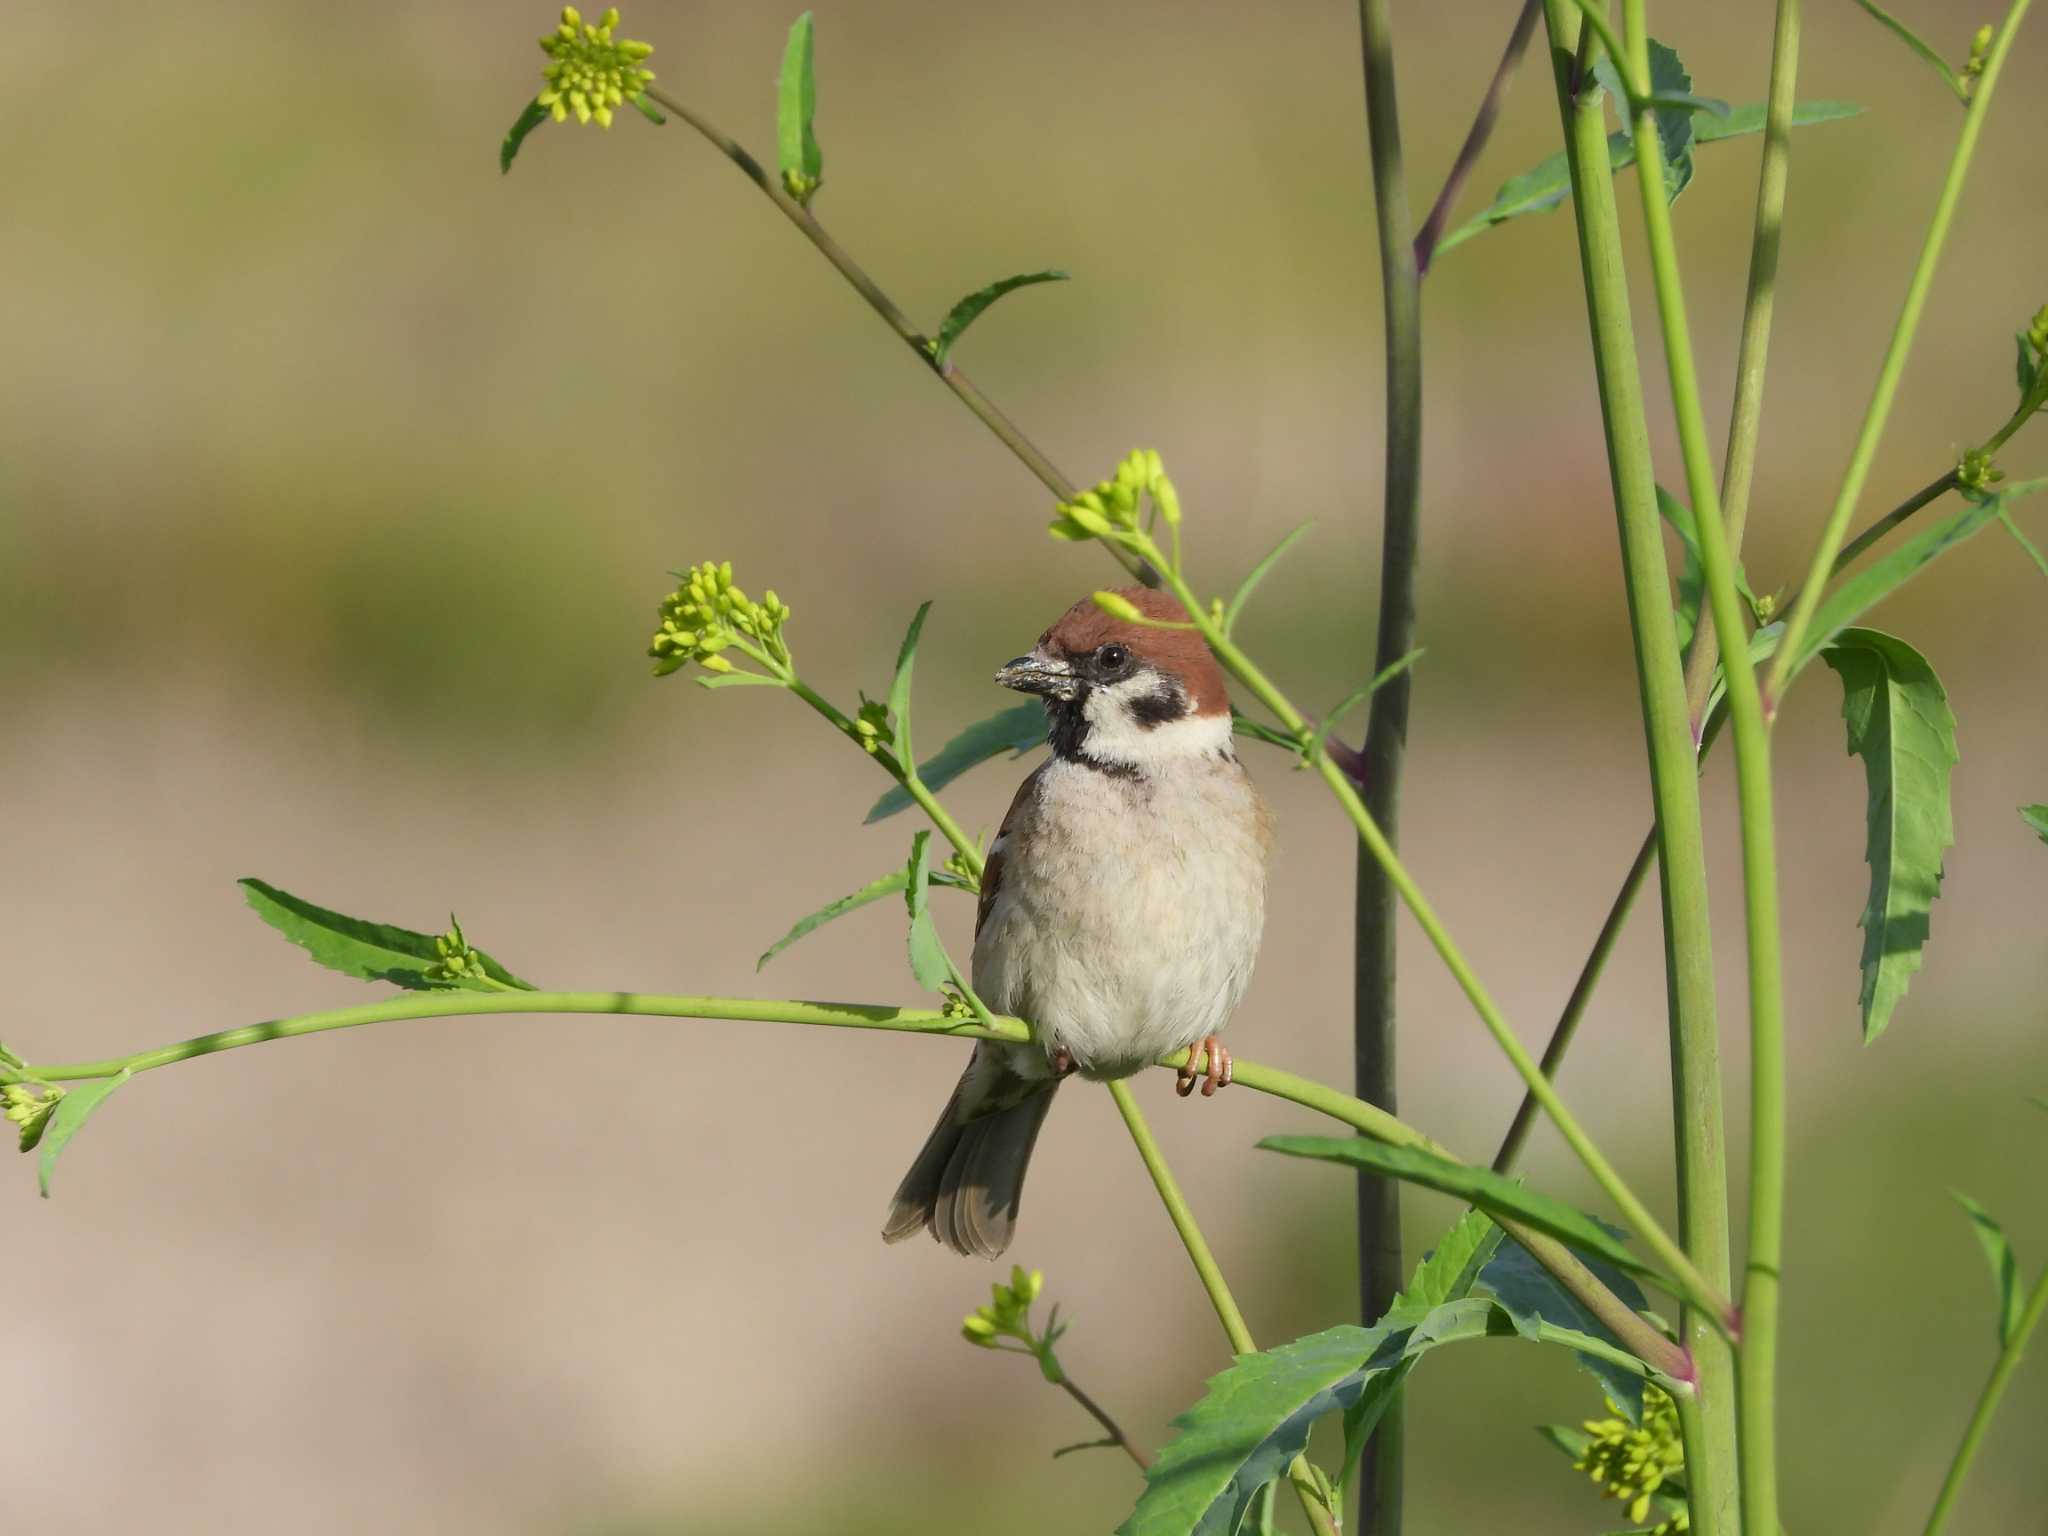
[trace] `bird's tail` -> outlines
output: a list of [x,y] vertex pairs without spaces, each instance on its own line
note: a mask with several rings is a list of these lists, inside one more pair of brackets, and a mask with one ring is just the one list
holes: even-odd
[[894,1195],[881,1235],[893,1244],[928,1228],[936,1240],[959,1254],[993,1259],[1004,1253],[1013,1236],[1029,1159],[1057,1087],[1057,1079],[1023,1079],[978,1049],[935,1127]]

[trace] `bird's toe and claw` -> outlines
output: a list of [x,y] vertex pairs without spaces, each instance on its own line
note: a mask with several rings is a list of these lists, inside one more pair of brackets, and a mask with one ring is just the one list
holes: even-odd
[[[1229,1086],[1233,1079],[1233,1064],[1231,1054],[1213,1033],[1192,1047],[1186,1064],[1179,1069],[1175,1091],[1182,1097],[1190,1096],[1199,1082],[1204,1097],[1212,1097],[1219,1088]],[[1206,1070],[1198,1071],[1197,1066],[1206,1054]]]

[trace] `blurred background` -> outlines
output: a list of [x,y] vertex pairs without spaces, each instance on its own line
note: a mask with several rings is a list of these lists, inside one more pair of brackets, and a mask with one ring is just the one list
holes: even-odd
[[[910,822],[860,826],[880,777],[785,697],[650,681],[642,652],[671,567],[709,557],[786,596],[805,674],[842,703],[881,688],[910,610],[937,598],[917,675],[926,744],[1001,705],[989,672],[1110,570],[1099,553],[1046,540],[1048,499],[725,162],[682,127],[539,132],[503,180],[496,145],[537,81],[546,4],[105,4],[10,9],[0,80],[13,107],[0,225],[8,358],[0,381],[0,909],[12,989],[0,1033],[33,1060],[82,1059],[368,996],[259,927],[232,882],[253,873],[349,912],[434,930],[452,905],[475,940],[542,984],[913,1001],[895,913],[878,907],[816,935],[756,978],[753,959],[791,920],[901,861]],[[779,1026],[518,1018],[393,1025],[242,1051],[140,1078],[69,1152],[48,1205],[22,1159],[0,1197],[8,1264],[0,1484],[63,1532],[1033,1532],[1110,1529],[1137,1493],[1121,1458],[1046,1456],[1094,1430],[1032,1371],[957,1340],[989,1268],[875,1236],[886,1197],[945,1099],[964,1046]],[[1368,675],[1379,533],[1380,321],[1352,6],[864,3],[819,9],[821,217],[916,317],[1004,273],[1061,264],[1076,281],[1015,296],[984,318],[958,356],[1072,476],[1092,481],[1135,443],[1161,448],[1189,505],[1192,565],[1218,591],[1297,521],[1317,523],[1240,631],[1299,701],[1318,708]],[[2012,808],[2048,796],[2042,579],[1994,529],[1881,613],[1935,662],[1961,722],[1954,848],[1926,965],[1885,1039],[1858,1043],[1863,769],[1844,754],[1837,687],[1816,668],[1779,731],[1793,1061],[1784,1474],[1792,1530],[1916,1530],[1995,1349],[1992,1292],[1951,1186],[2004,1217],[2029,1268],[2047,1261],[2044,993],[2048,858]],[[1527,1040],[1545,1035],[1648,820],[1643,753],[1569,213],[1518,221],[1444,257],[1428,281],[1423,633],[1404,847]],[[1809,16],[1801,92],[1873,109],[1799,136],[1748,566],[1760,590],[1793,580],[1826,511],[1960,118],[1939,81],[1845,0]],[[1069,1369],[1150,1445],[1226,1359],[1211,1316],[1103,1094],[1071,1090],[1042,1144],[1018,1247],[1071,1318]],[[2048,32],[2036,25],[2013,57],[1864,509],[1874,516],[2004,421],[2014,332],[2048,296],[2038,159]],[[1348,1177],[1250,1150],[1309,1117],[1248,1092],[1180,1105],[1161,1074],[1140,1089],[1262,1341],[1349,1318],[1353,1284]],[[1560,1356],[1507,1344],[1434,1358],[1413,1386],[1411,1530],[1586,1533],[1621,1523],[1529,1427],[1598,1413],[1595,1389]],[[1319,785],[1257,756],[1282,825],[1269,943],[1232,1041],[1247,1055],[1347,1081],[1351,845]],[[1670,1133],[1655,904],[1640,911],[1563,1077],[1569,1099],[1667,1211]],[[1518,1096],[1514,1079],[1411,928],[1403,976],[1402,1112],[1469,1156],[1489,1153]],[[660,82],[772,159],[772,87],[789,8],[641,0],[621,30],[654,41]],[[1512,22],[1511,0],[1396,6],[1411,197],[1421,218]],[[1755,139],[1706,147],[1677,215],[1710,412],[1723,429],[1758,156]],[[2043,1530],[2048,1366],[2022,1373],[1966,1496],[1961,1530]],[[1666,25],[1703,93],[1748,102],[1765,92],[1770,6],[1743,0]],[[1734,1145],[1743,1144],[1739,881],[1727,764],[1707,774]],[[1459,212],[1556,147],[1557,121],[1535,56]],[[968,825],[995,822],[1023,766],[996,764],[948,797]],[[1568,1153],[1540,1130],[1527,1167],[1540,1185],[1598,1206]],[[1985,12],[1920,0],[1909,13],[1956,60]],[[1637,282],[1662,466],[1677,481],[1645,283]],[[1419,1194],[1407,1206],[1417,1253],[1455,1212]],[[2027,431],[2005,455],[2015,475],[2048,468],[2048,434]]]

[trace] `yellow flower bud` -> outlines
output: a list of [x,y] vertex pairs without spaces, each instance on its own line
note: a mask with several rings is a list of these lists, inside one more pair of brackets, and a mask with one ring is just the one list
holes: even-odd
[[1139,609],[1128,599],[1113,591],[1099,590],[1092,594],[1092,599],[1098,607],[1112,616],[1126,622],[1140,622],[1143,616]]

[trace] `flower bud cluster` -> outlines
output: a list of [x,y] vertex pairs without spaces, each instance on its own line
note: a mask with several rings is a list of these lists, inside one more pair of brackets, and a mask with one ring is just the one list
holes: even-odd
[[1149,495],[1155,509],[1170,529],[1180,526],[1181,510],[1177,493],[1155,449],[1134,450],[1119,465],[1113,477],[1057,506],[1050,531],[1054,537],[1076,541],[1098,538],[1118,540],[1139,530],[1142,498]]
[[722,653],[735,646],[782,678],[790,676],[790,656],[781,631],[791,612],[771,588],[757,602],[733,584],[731,563],[705,563],[679,574],[679,586],[660,605],[660,625],[649,648],[656,676],[666,675],[694,662],[712,674],[733,672],[733,662]]
[[0,1090],[0,1101],[5,1103],[5,1118],[17,1126],[20,1134],[19,1147],[22,1152],[33,1150],[39,1142],[58,1103],[67,1093],[62,1086],[30,1081],[6,1083]]
[[1996,36],[1994,26],[1985,23],[1974,34],[1970,53],[1960,74],[1960,86],[1963,95],[1968,96],[1988,65],[1988,56]]
[[576,7],[564,7],[557,31],[539,39],[539,45],[552,61],[542,71],[548,83],[536,98],[536,105],[547,109],[555,122],[563,122],[572,111],[581,125],[596,121],[604,128],[611,126],[614,108],[638,97],[656,76],[640,64],[653,50],[651,44],[613,38],[620,16],[617,8],[607,9],[595,24],[585,22]]
[[1027,1273],[1019,1266],[1013,1266],[1009,1285],[997,1282],[992,1285],[992,1301],[968,1316],[962,1326],[962,1335],[968,1342],[992,1349],[1000,1337],[1017,1339],[1035,1350],[1038,1342],[1030,1327],[1030,1309],[1043,1288],[1043,1272],[1035,1270]]
[[[1607,1402],[1615,1417],[1584,1422],[1584,1429],[1593,1438],[1573,1466],[1589,1476],[1605,1495],[1626,1505],[1628,1519],[1638,1525],[1648,1518],[1654,1498],[1667,1480],[1683,1477],[1684,1454],[1675,1402],[1654,1385],[1646,1386],[1640,1424],[1631,1424],[1611,1399]],[[1689,1518],[1682,1510],[1654,1528],[1654,1536],[1672,1536],[1689,1530]]]
[[870,755],[874,755],[893,742],[895,733],[891,725],[886,702],[869,699],[863,691],[858,715],[854,722],[855,733],[862,746]]
[[1981,449],[1973,448],[1963,452],[1957,464],[1956,477],[1958,486],[1965,491],[1981,494],[1988,492],[1991,486],[2005,478],[2004,473],[1996,467],[1991,454]]
[[427,980],[445,983],[490,979],[481,957],[475,949],[469,946],[459,923],[451,912],[451,930],[435,939],[437,958],[424,972]]

